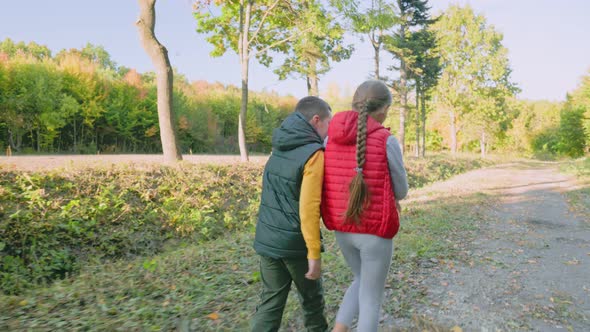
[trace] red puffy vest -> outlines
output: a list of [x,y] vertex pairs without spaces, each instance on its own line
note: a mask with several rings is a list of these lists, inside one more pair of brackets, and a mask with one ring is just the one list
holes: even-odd
[[371,234],[386,238],[393,238],[399,230],[399,216],[396,208],[394,195],[387,161],[386,144],[391,133],[369,115],[367,121],[367,130],[366,161],[363,167],[363,174],[370,193],[370,202],[363,212],[360,225],[344,222],[349,196],[349,185],[356,173],[356,141],[358,113],[354,111],[338,112],[331,121],[328,133],[328,142],[325,152],[325,168],[321,209],[323,221],[328,229],[344,232]]

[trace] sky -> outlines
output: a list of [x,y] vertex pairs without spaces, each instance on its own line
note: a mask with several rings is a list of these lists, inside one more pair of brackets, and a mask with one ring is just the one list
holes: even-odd
[[[588,73],[590,66],[590,18],[590,0],[429,0],[435,14],[454,4],[470,4],[475,11],[486,16],[488,22],[504,35],[503,45],[508,48],[513,80],[522,89],[518,97],[526,99],[564,100],[567,92],[575,89],[583,75]],[[0,0],[0,41],[8,37],[16,41],[35,42],[46,45],[55,53],[62,49],[81,48],[88,42],[105,47],[117,64],[136,69],[141,72],[154,70],[140,43],[135,23],[139,12],[137,0],[54,0],[50,1],[34,0]],[[156,6],[156,36],[168,48],[171,64],[190,80],[218,81],[225,84],[240,85],[240,70],[238,56],[231,51],[221,57],[213,58],[208,55],[212,48],[205,40],[205,36],[195,33],[196,21],[192,17],[192,0],[159,0]],[[356,86],[369,77],[373,69],[373,49],[367,42],[363,42],[354,36],[349,36],[348,41],[355,44],[355,52],[349,60],[334,64],[332,70],[320,78],[320,91],[325,91],[328,85],[335,83],[343,88]],[[292,78],[282,81],[269,69],[252,61],[250,71],[250,90],[273,90],[283,95],[305,96],[307,92],[305,80]],[[382,74],[393,61],[385,61],[381,69]],[[385,60],[391,57],[386,51],[380,57]]]

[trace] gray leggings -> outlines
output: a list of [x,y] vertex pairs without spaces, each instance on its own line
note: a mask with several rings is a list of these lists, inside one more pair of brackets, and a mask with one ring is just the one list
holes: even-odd
[[387,274],[390,266],[393,250],[393,239],[386,239],[374,235],[339,232],[335,232],[336,239],[346,261],[354,274],[354,281],[347,289],[336,317],[336,321],[351,328],[354,318],[358,316],[357,332],[374,332],[378,330],[379,316]]

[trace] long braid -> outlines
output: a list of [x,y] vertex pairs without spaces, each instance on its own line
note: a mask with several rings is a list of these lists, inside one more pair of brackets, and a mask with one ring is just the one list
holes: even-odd
[[349,223],[353,222],[358,225],[361,221],[361,216],[365,207],[369,202],[369,190],[363,175],[363,169],[366,159],[367,123],[367,119],[370,107],[371,106],[369,101],[365,101],[359,111],[357,126],[357,135],[356,156],[357,166],[356,171],[357,173],[352,180],[349,186],[349,190],[350,194],[347,209],[345,215],[345,223]]
[[358,117],[357,128],[357,137],[356,154],[357,168],[362,169],[365,163],[366,158],[365,157],[366,151],[367,129],[368,105],[369,103],[365,102],[359,113]]

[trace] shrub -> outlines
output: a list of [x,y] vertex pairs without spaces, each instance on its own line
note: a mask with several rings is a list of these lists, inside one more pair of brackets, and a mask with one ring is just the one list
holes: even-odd
[[185,239],[191,241],[202,241],[214,238],[229,229],[243,229],[252,226],[258,206],[261,166],[183,166],[179,168],[154,167],[144,170],[126,168],[97,169],[71,173],[26,173],[12,172],[2,173],[0,179],[0,289],[10,293],[16,293],[34,284],[44,283],[77,272],[83,261],[124,258],[157,253],[162,250],[164,242],[171,239]]

